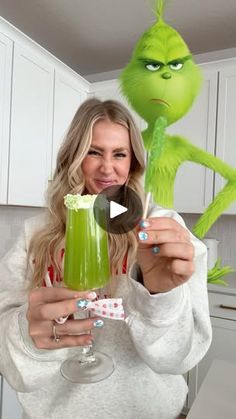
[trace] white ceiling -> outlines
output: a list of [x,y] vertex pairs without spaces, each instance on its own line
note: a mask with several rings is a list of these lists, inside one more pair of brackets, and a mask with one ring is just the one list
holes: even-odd
[[[153,9],[155,0],[0,0],[0,15],[25,33],[83,76],[122,68],[128,61],[134,46],[137,40],[146,28],[150,26],[155,20]],[[165,15],[166,22],[173,26],[180,32],[194,54],[236,47],[236,0],[167,0]]]

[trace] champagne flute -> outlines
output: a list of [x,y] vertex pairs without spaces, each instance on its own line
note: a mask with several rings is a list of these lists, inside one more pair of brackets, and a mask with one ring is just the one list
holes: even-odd
[[[108,234],[101,226],[106,224],[105,221],[106,212],[104,204],[105,198],[96,200],[104,205],[93,205],[97,195],[69,195],[65,196],[65,204],[67,208],[64,266],[64,285],[77,291],[93,290],[104,287],[110,281],[110,270],[108,244]],[[108,355],[101,352],[93,351],[92,344],[83,348],[79,355],[65,361],[61,367],[61,372],[64,377],[70,381],[80,383],[92,383],[100,381],[111,375],[114,369],[114,365],[112,360]],[[93,213],[96,212],[96,220]]]

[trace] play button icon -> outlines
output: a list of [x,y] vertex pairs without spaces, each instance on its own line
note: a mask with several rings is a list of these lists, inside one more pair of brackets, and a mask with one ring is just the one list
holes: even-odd
[[117,203],[113,201],[110,201],[110,218],[114,218],[118,216],[127,211],[128,211],[128,208],[124,207],[124,206]]
[[[123,234],[134,229],[141,219],[143,212],[142,202],[137,193],[130,188],[124,185],[116,185],[105,189],[99,194],[95,200],[93,209],[95,218],[98,224],[105,230],[113,234]],[[106,214],[106,219],[101,221],[101,209],[102,207]]]

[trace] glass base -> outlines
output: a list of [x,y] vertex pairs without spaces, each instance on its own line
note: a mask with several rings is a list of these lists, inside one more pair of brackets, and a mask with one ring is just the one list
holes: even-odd
[[114,365],[113,361],[109,356],[104,353],[94,351],[94,360],[91,362],[79,362],[78,355],[65,361],[61,366],[61,373],[63,377],[72,382],[77,383],[85,384],[94,383],[101,381],[109,377],[113,373],[114,369]]

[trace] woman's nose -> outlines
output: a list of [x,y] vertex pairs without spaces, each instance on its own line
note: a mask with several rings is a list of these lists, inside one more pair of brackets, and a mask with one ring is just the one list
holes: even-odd
[[104,173],[109,173],[113,170],[112,161],[112,160],[108,158],[109,159],[103,159],[101,163],[100,170]]

